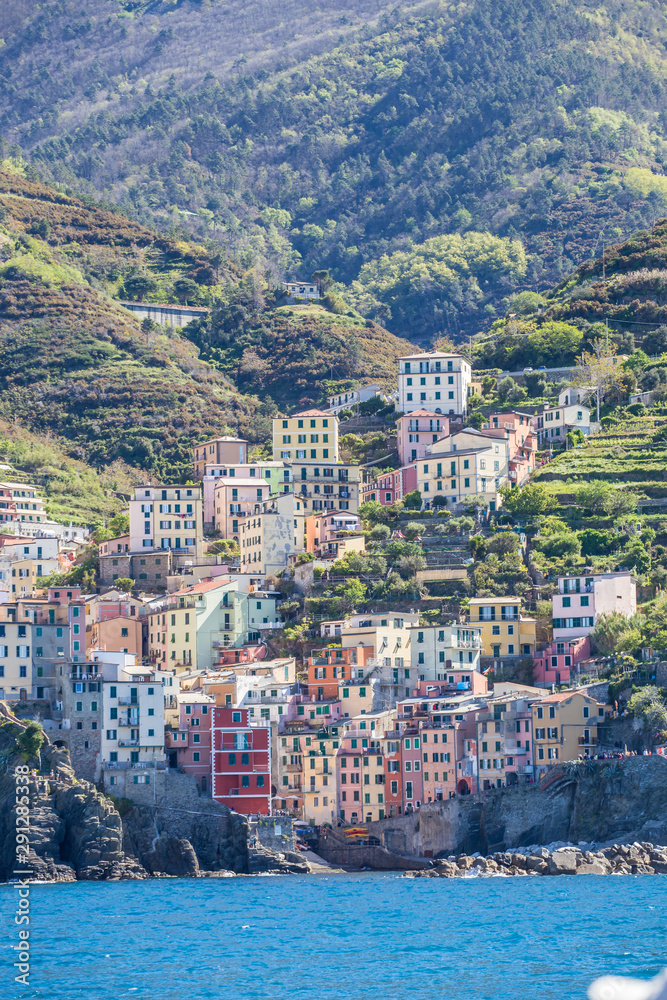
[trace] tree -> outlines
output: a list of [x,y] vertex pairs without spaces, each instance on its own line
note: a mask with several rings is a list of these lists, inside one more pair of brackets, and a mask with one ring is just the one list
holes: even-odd
[[545,393],[547,385],[545,375],[538,371],[539,372],[525,373],[524,378],[525,384],[529,394],[532,397],[542,397]]
[[580,428],[574,428],[566,433],[566,447],[569,449],[585,444],[585,436]]
[[612,655],[616,650],[618,640],[628,629],[628,619],[619,612],[610,612],[600,616],[590,636],[593,649],[604,656]]
[[391,535],[391,529],[386,525],[382,524],[378,524],[370,530],[369,538],[373,541],[383,541],[389,539]]
[[554,508],[554,501],[545,486],[539,483],[531,483],[525,486],[513,489],[508,485],[502,486],[499,491],[502,497],[503,510],[519,518],[526,518],[541,515]]
[[181,277],[174,280],[174,291],[180,303],[187,305],[189,300],[195,299],[198,293],[198,285],[190,278]]
[[663,739],[663,735],[667,727],[667,710],[659,688],[649,685],[634,693],[628,703],[628,708],[639,722],[646,743],[650,746]]
[[111,537],[117,537],[129,533],[129,514],[119,513],[110,519],[109,524],[109,528],[113,533]]
[[487,551],[494,553],[501,557],[507,555],[516,553],[519,549],[520,543],[518,536],[514,532],[504,531],[491,537],[487,543]]
[[409,522],[403,529],[403,533],[408,540],[412,541],[423,532],[423,526],[420,522]]
[[418,489],[404,496],[404,506],[406,510],[421,510],[422,504],[422,494]]
[[386,521],[386,514],[385,509],[379,501],[367,501],[360,505],[358,512],[360,519],[365,523],[373,525]]
[[624,373],[622,366],[622,360],[618,355],[614,344],[601,339],[597,339],[592,342],[590,351],[583,351],[578,360],[579,369],[573,380],[573,385],[578,386],[587,391],[589,398],[595,398],[597,410],[597,421],[600,422],[600,407],[605,395],[622,384]]
[[499,382],[497,386],[497,396],[499,401],[504,404],[511,402],[516,402],[526,398],[527,393],[525,389],[517,384],[513,378],[507,377]]
[[442,495],[435,495],[431,502],[433,508],[439,508],[446,507],[447,503],[446,497]]
[[45,739],[43,730],[39,723],[33,720],[28,723],[26,727],[16,738],[16,743],[22,755],[27,762],[36,758],[41,769],[41,756],[40,751]]
[[118,578],[113,581],[113,586],[120,591],[125,592],[131,592],[135,585],[135,581],[130,578]]
[[143,301],[146,295],[153,293],[157,288],[157,284],[155,280],[147,274],[136,273],[124,281],[125,293],[130,300],[136,300]]

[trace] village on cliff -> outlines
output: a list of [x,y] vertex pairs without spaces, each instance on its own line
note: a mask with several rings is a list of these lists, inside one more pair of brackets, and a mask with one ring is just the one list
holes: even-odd
[[[107,532],[55,522],[39,486],[19,481],[8,466],[0,472],[0,688],[4,724],[39,725],[49,746],[71,762],[70,776],[130,805],[215,803],[251,820],[250,833],[273,846],[297,841],[345,863],[350,844],[385,846],[397,856],[438,853],[408,837],[409,820],[454,799],[475,802],[516,787],[540,793],[579,770],[651,755],[653,767],[664,766],[667,734],[659,712],[650,715],[656,688],[667,685],[667,670],[652,647],[643,647],[640,662],[604,645],[610,627],[635,619],[643,593],[635,567],[570,563],[569,571],[551,574],[540,565],[529,521],[546,510],[529,510],[542,496],[532,477],[558,450],[592,440],[601,428],[583,390],[569,385],[535,411],[498,406],[479,427],[469,424],[469,398],[483,389],[465,356],[432,350],[398,359],[397,392],[388,395],[374,385],[353,387],[330,398],[327,405],[273,418],[272,457],[252,454],[248,441],[228,434],[196,444],[184,483],[138,485]],[[351,429],[374,429],[381,409],[394,411],[397,459],[391,472],[344,458],[340,438]],[[549,872],[560,865],[546,850],[527,865],[524,854],[450,865],[463,869]],[[562,864],[620,871],[629,850],[583,848]],[[634,865],[667,864],[650,844],[633,848]],[[87,559],[95,580],[76,573]],[[641,521],[628,529],[640,539]]]

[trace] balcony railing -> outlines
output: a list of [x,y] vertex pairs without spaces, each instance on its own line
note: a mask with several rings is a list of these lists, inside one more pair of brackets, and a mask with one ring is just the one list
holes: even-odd
[[118,705],[138,705],[138,701],[129,697],[124,696],[118,698]]
[[167,766],[166,760],[154,761],[149,761],[134,762],[126,761],[107,761],[103,762],[104,769],[125,769],[158,770],[165,770]]
[[129,740],[118,740],[118,746],[123,748],[132,747],[137,747],[141,745],[139,739],[131,739]]

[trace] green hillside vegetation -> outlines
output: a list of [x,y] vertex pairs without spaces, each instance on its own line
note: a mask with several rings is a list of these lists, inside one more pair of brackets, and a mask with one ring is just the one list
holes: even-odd
[[[284,306],[282,293],[269,290],[253,271],[246,273],[203,246],[164,237],[122,217],[26,179],[19,170],[0,170],[0,417],[17,421],[32,431],[57,435],[71,455],[99,469],[118,459],[164,480],[190,475],[192,443],[206,436],[231,432],[262,444],[271,438],[270,418],[278,407],[298,407],[302,400],[319,404],[340,385],[376,380],[388,388],[395,384],[396,358],[413,347],[349,309],[329,280],[325,307],[310,305]],[[156,301],[178,301],[184,287],[194,291],[188,299],[212,305],[211,316],[180,333],[137,320],[110,297],[124,295]]]
[[64,447],[52,438],[31,433],[17,425],[3,420],[0,424],[0,463],[11,467],[0,471],[0,479],[34,484],[44,498],[48,517],[61,523],[98,526],[108,522],[126,506],[123,496],[129,494],[133,486],[145,481],[144,474],[117,460],[98,473],[84,462],[71,458]]
[[328,394],[360,382],[374,381],[387,390],[396,387],[397,357],[415,350],[410,342],[394,336],[372,321],[365,321],[351,310],[345,315],[331,313],[318,304],[280,305],[281,297],[262,289],[250,278],[235,287],[228,287],[224,298],[207,319],[191,323],[183,332],[200,348],[200,356],[221,371],[229,375],[241,391],[255,393],[265,400],[269,398],[285,409],[324,403]]
[[[38,432],[49,432],[66,442],[70,454],[100,469],[118,458],[160,477],[181,477],[190,470],[192,442],[205,434],[231,431],[268,437],[268,419],[263,423],[256,399],[241,396],[226,378],[199,359],[191,343],[179,334],[139,324],[104,293],[104,281],[116,263],[125,261],[138,241],[156,254],[174,254],[181,264],[188,254],[119,217],[100,213],[100,231],[97,212],[12,174],[0,173],[0,391],[0,416]],[[72,264],[69,232],[76,230],[78,248]],[[45,220],[46,226],[27,223],[25,201],[29,201],[33,220]],[[85,273],[97,267],[101,278],[95,280]]]
[[[445,333],[473,333],[504,313],[508,298],[518,289],[549,287],[607,244],[650,224],[665,206],[666,102],[665,12],[656,0],[637,6],[613,0],[594,7],[581,0],[473,0],[457,5],[414,6],[363,2],[315,9],[297,5],[285,19],[274,5],[258,0],[250,11],[228,4],[154,3],[90,0],[84,9],[68,0],[45,4],[27,0],[18,15],[11,4],[1,5],[0,35],[5,41],[0,79],[0,131],[24,147],[39,170],[67,187],[104,197],[137,219],[219,241],[240,266],[301,275],[326,266],[338,281],[353,284],[366,312],[412,340]],[[459,234],[476,241],[499,239],[499,268],[461,268],[457,243],[430,243]],[[515,247],[517,239],[525,246],[525,268]]]

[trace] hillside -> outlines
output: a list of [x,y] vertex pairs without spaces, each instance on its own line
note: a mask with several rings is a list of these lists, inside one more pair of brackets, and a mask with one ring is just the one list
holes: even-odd
[[582,0],[472,0],[458,5],[337,2],[316,10],[295,0],[286,9],[258,0],[251,4],[90,0],[84,9],[70,0],[45,5],[27,0],[19,15],[12,5],[2,5],[3,71],[0,77],[0,129],[11,142],[19,142],[42,173],[80,192],[100,194],[136,219],[165,228],[174,225],[219,242],[240,266],[304,276],[321,266],[350,286],[355,305],[410,340],[474,333],[505,311],[508,296],[518,288],[548,288],[607,244],[652,223],[667,198],[663,173],[667,151],[665,13],[657,0],[637,6],[609,0],[602,6]]
[[[412,347],[355,315],[335,315],[320,307],[276,307],[276,294],[262,291],[255,278],[202,246],[160,235],[117,214],[92,206],[7,170],[0,171],[0,416],[35,432],[56,435],[71,456],[100,469],[117,460],[160,478],[181,478],[190,472],[192,442],[213,434],[234,432],[260,443],[270,439],[270,418],[279,406],[296,406],[303,395],[320,404],[326,394],[325,380],[378,379],[388,385],[394,377],[396,357]],[[211,318],[182,334],[137,321],[111,297],[122,294],[174,302],[184,287],[191,299],[215,306]],[[221,331],[222,317],[234,317],[229,337]],[[217,346],[227,336],[226,349]]]
[[396,389],[397,357],[415,350],[409,341],[394,336],[372,321],[365,321],[353,313],[345,315],[334,314],[315,304],[279,305],[270,294],[262,295],[253,284],[242,283],[228,301],[216,308],[206,320],[191,324],[183,331],[200,349],[200,356],[231,377],[241,391],[254,393],[264,399],[271,398],[283,409],[323,403],[327,395],[356,381],[374,381],[386,390]]
[[118,459],[99,472],[82,461],[71,458],[64,447],[50,436],[34,434],[15,424],[1,420],[0,425],[0,464],[10,467],[0,473],[2,479],[35,484],[44,498],[47,516],[62,523],[72,522],[79,525],[103,525],[127,506],[122,497],[129,494],[133,486],[145,481],[145,473],[131,468]]

